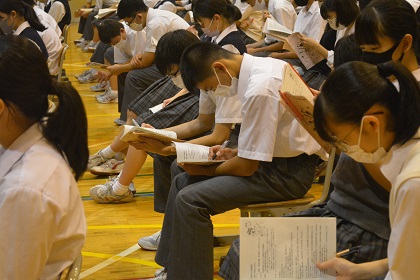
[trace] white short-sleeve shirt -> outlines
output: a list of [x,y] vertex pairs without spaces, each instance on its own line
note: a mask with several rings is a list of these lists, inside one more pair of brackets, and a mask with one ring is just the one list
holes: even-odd
[[294,28],[295,23],[297,19],[297,14],[292,4],[286,0],[270,0],[268,3],[268,12],[273,16],[276,21],[284,26],[290,30],[293,30]]
[[247,54],[244,54],[239,77],[238,98],[242,105],[242,123],[240,135],[238,143],[238,156],[243,158],[271,162],[273,157],[294,157],[304,153],[309,155],[313,154],[324,155],[322,148],[282,105],[280,99],[279,91],[283,78],[283,73],[286,62],[278,59],[254,57]]
[[50,15],[37,6],[35,5],[33,8],[37,16],[41,22],[45,27],[53,29],[58,36],[59,37],[61,36],[62,32],[57,23],[55,19]]
[[326,22],[322,17],[320,13],[319,3],[316,1],[314,1],[309,9],[306,6],[302,8],[297,17],[293,31],[294,32],[298,32],[319,42],[323,33],[326,23]]
[[190,26],[186,21],[177,15],[173,13],[168,11],[149,8],[148,10],[145,29],[146,35],[146,41],[145,52],[149,52],[154,53],[156,49],[157,44],[161,37],[168,32],[180,29],[186,29]]
[[125,63],[133,57],[138,54],[143,54],[144,52],[146,40],[146,34],[144,30],[140,31],[134,31],[124,23],[123,23],[126,35],[126,40],[122,40],[118,45],[114,46],[114,63]]
[[86,234],[86,223],[83,206],[77,185],[66,161],[60,153],[43,137],[39,125],[35,124],[28,129],[14,141],[8,149],[0,148],[0,226],[1,230],[0,249],[0,279],[58,279],[58,275],[75,260],[82,250]]

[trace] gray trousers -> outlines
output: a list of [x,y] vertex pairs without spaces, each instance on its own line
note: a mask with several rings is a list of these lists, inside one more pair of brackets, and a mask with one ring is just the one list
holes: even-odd
[[[154,211],[161,213],[165,213],[165,210],[168,198],[171,185],[172,177],[184,171],[177,165],[176,156],[162,156],[155,153],[153,157],[154,181]],[[175,173],[172,176],[171,173]],[[171,168],[171,163],[173,165]]]
[[143,97],[143,91],[145,90],[152,84],[159,79],[163,77],[163,76],[158,70],[154,63],[151,67],[136,69],[129,71],[126,77],[125,82],[123,93],[123,99],[122,99],[120,119],[126,122],[127,116],[127,112],[128,106],[131,102],[135,102],[136,99]]
[[273,162],[260,162],[258,170],[250,177],[228,176],[209,177],[205,176],[190,176],[186,173],[182,173],[176,176],[172,183],[166,208],[161,238],[155,260],[159,264],[167,268],[169,280],[198,279],[202,280],[213,279],[213,226],[210,217],[248,204],[295,199],[304,196],[312,185],[317,160],[319,156],[302,154],[292,158],[273,158]]

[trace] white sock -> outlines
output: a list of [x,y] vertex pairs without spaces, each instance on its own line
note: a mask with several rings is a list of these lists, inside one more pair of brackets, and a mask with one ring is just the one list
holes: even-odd
[[119,152],[115,154],[113,158],[115,158],[117,160],[123,160],[126,156],[124,153],[120,152]]
[[111,93],[114,95],[118,95],[118,90],[112,90],[111,88]]
[[116,195],[124,195],[129,190],[129,186],[122,185],[119,181],[116,181],[113,185],[112,187],[113,191]]
[[110,146],[108,146],[102,150],[101,151],[102,156],[106,158],[111,158],[116,154],[115,150],[114,152]]

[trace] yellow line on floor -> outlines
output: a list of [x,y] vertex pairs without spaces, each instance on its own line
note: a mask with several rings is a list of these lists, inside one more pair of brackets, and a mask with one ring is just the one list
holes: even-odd
[[114,114],[110,114],[96,115],[87,115],[88,118],[96,117],[100,117],[113,116],[117,116],[121,115],[116,113]]
[[[92,226],[88,226],[88,229],[92,230],[103,229],[159,229],[163,226],[160,224],[151,224],[147,225],[110,225]],[[239,228],[239,224],[213,224],[214,228]]]

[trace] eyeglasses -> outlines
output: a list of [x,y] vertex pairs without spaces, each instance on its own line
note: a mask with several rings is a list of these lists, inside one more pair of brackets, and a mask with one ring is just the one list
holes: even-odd
[[[329,137],[333,140],[330,143],[331,145],[340,150],[343,152],[348,152],[347,145],[345,142],[346,140],[349,136],[360,124],[361,123],[357,123],[346,135],[346,136],[341,139],[339,139],[334,135],[333,135]],[[362,116],[365,117],[363,116],[373,115],[384,114],[384,112],[375,112],[367,115]]]

